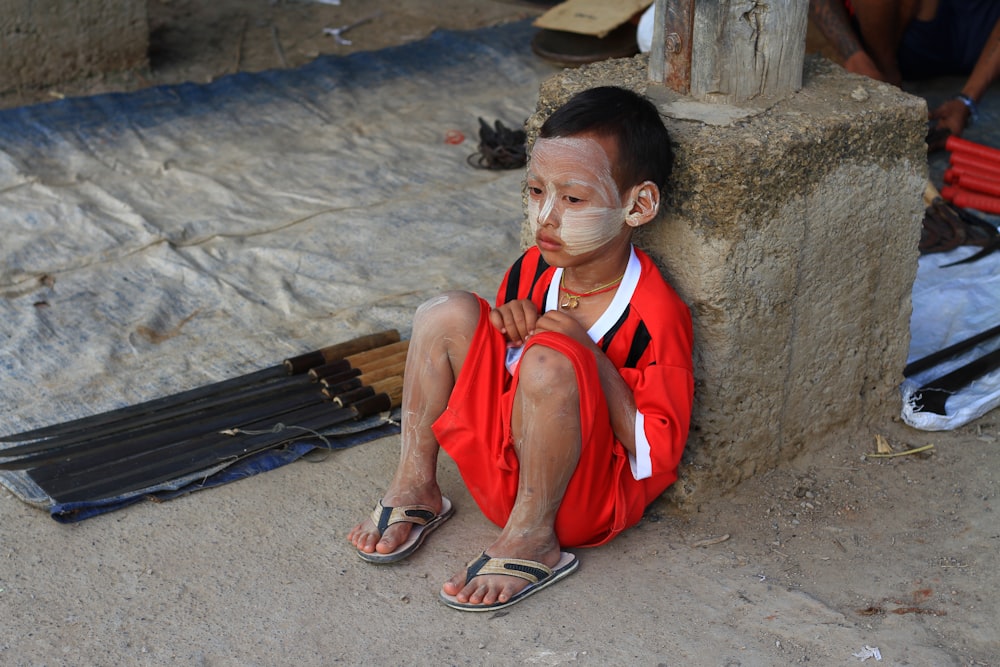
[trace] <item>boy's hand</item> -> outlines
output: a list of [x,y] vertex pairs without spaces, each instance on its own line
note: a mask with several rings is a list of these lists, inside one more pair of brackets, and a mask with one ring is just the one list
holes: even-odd
[[587,347],[593,347],[594,345],[588,334],[586,329],[573,317],[561,311],[556,310],[545,313],[538,321],[535,326],[535,332],[545,331],[561,333],[572,338],[581,344]]
[[529,300],[516,300],[504,304],[492,310],[489,315],[491,324],[505,335],[512,346],[517,347],[523,345],[528,336],[535,332],[535,327],[538,320],[538,310],[534,303]]

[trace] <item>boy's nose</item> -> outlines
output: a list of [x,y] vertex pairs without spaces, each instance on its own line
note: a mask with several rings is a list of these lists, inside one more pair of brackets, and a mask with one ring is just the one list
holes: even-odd
[[548,199],[542,203],[542,205],[539,211],[538,220],[539,225],[558,227],[561,217],[557,210],[556,202]]

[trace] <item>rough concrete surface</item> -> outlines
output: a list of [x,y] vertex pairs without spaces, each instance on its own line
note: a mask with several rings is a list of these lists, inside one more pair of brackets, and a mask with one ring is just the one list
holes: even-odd
[[[933,443],[932,453],[886,459],[869,458],[875,447],[868,433],[847,436],[761,471],[725,494],[708,494],[684,510],[665,500],[655,502],[642,522],[605,547],[582,551],[580,572],[506,612],[479,615],[454,612],[436,602],[439,585],[490,542],[496,531],[476,510],[449,461],[442,461],[442,485],[458,512],[412,559],[394,567],[367,566],[353,554],[343,535],[373,505],[395,463],[398,438],[389,438],[160,505],[144,504],[69,527],[54,522],[6,492],[0,492],[0,602],[3,608],[0,665],[327,665],[331,664],[446,665],[696,665],[737,667],[784,665],[1000,665],[996,620],[1000,615],[997,449],[998,415],[994,413],[954,432],[927,434],[886,419],[876,425],[897,451]],[[151,2],[165,30],[187,35],[190,44],[220,43],[209,56],[172,64],[192,81],[231,70],[239,32],[223,19],[206,20],[194,2]],[[208,2],[204,10],[235,18],[246,12],[264,34],[301,11],[348,12],[312,3]],[[526,8],[481,0],[437,2],[442,16],[478,28],[486,11],[492,21],[522,15]],[[117,84],[110,79],[43,92],[57,97],[68,90],[103,92]],[[394,24],[396,38],[406,40],[416,21],[410,17]],[[385,45],[359,30],[353,50]],[[391,16],[392,2],[369,3]],[[271,43],[266,45],[272,67],[280,64]],[[137,77],[122,84],[122,90],[144,85]],[[863,658],[877,648],[883,659]],[[393,38],[384,26],[377,40]],[[834,180],[850,178],[833,170]]]
[[54,3],[43,0],[0,0],[0,91],[51,85],[110,72],[128,71],[146,65],[149,36],[146,2],[142,0],[73,0]]

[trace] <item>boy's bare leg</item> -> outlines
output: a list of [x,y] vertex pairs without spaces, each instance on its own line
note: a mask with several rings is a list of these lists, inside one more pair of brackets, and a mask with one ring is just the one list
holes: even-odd
[[[479,304],[474,295],[463,292],[450,292],[422,304],[416,312],[405,368],[402,413],[401,454],[394,476],[382,499],[384,506],[427,505],[439,513],[442,507],[442,499],[436,476],[439,446],[430,427],[444,410],[476,328],[479,316]],[[350,531],[347,538],[357,548],[368,553],[391,553],[408,537],[413,524],[399,523],[389,526],[381,536],[369,517]]]
[[[581,438],[578,389],[574,368],[566,357],[550,348],[538,345],[527,350],[520,363],[519,383],[514,402],[512,426],[520,470],[517,498],[507,523],[497,540],[485,550],[492,557],[520,558],[537,561],[551,567],[559,562],[561,551],[554,529],[555,518],[580,456]],[[443,585],[443,591],[464,603],[481,604],[505,602],[529,584],[524,579],[501,575],[479,575],[467,584],[464,570]]]

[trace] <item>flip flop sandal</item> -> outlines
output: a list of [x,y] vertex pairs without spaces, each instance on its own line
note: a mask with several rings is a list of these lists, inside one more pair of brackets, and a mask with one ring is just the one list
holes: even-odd
[[579,561],[572,553],[562,552],[560,560],[553,569],[539,562],[530,560],[507,558],[493,558],[484,553],[467,565],[466,584],[476,576],[498,574],[517,577],[528,581],[529,585],[505,602],[498,602],[491,604],[473,604],[459,602],[456,597],[440,592],[440,598],[445,605],[458,610],[475,612],[494,611],[508,607],[572,574],[579,567]]
[[369,563],[384,564],[397,562],[411,555],[422,545],[427,536],[453,515],[454,509],[450,500],[444,496],[441,513],[435,514],[430,507],[423,505],[413,505],[393,507],[384,506],[380,500],[372,512],[371,517],[380,534],[384,534],[385,529],[392,524],[405,522],[414,524],[406,541],[400,544],[393,552],[386,554],[376,552],[368,553],[357,549],[358,556]]

